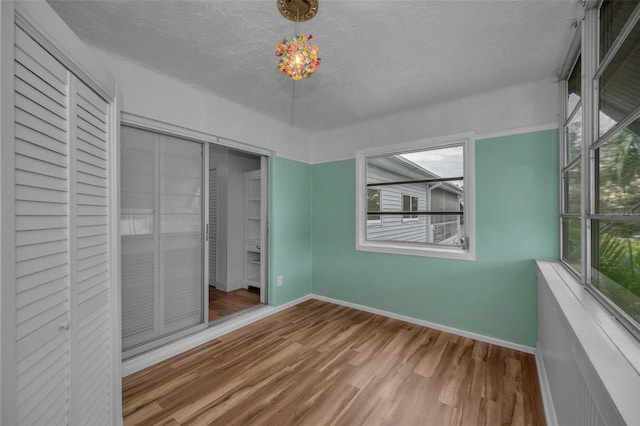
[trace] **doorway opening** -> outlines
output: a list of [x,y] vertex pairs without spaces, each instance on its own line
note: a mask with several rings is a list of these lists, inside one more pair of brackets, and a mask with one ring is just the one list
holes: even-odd
[[266,302],[265,266],[266,222],[266,157],[216,145],[209,145],[209,228],[208,232],[209,256],[208,294],[209,300],[208,319],[210,323],[218,321]]

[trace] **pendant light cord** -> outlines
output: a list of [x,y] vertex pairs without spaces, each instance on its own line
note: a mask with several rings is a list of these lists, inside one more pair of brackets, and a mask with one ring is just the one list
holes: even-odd
[[[291,102],[290,121],[290,139],[291,149],[290,154],[293,155],[294,143],[294,106],[296,87],[296,82],[297,81],[293,80],[293,85]],[[295,37],[299,36],[299,24],[300,20],[299,13],[299,6],[297,9],[297,17],[295,27]]]

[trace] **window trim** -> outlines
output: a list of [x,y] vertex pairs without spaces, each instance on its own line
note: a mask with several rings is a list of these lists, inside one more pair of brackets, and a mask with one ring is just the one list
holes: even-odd
[[[356,230],[356,250],[361,251],[440,258],[474,261],[476,253],[475,244],[475,132],[470,132],[457,134],[414,141],[363,150],[356,152],[356,186],[355,190],[356,206],[355,210]],[[465,248],[430,245],[424,246],[410,243],[366,240],[367,179],[366,174],[366,161],[368,157],[390,155],[429,149],[444,148],[458,145],[464,145],[464,178],[465,182],[464,195],[465,215],[464,222],[466,238],[468,243]]]

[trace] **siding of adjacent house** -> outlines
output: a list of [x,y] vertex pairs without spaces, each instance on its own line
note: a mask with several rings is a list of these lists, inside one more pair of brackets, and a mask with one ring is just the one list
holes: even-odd
[[[380,222],[372,221],[367,224],[367,239],[374,241],[403,241],[424,243],[433,242],[429,230],[430,225],[444,222],[455,221],[457,217],[447,216],[419,216],[415,219],[405,219],[401,216],[382,215]],[[458,195],[437,187],[431,191],[431,207],[427,205],[428,193],[426,184],[405,184],[373,188],[380,190],[381,210],[386,211],[401,211],[403,207],[403,195],[408,195],[418,197],[418,210],[459,210]],[[413,177],[402,175],[370,165],[367,172],[367,178],[369,183],[395,181],[412,179]],[[445,237],[435,241],[439,242],[447,238],[452,238],[451,233]],[[454,237],[458,237],[457,233]]]
[[[394,241],[427,242],[427,220],[426,216],[420,216],[416,219],[404,219],[400,216],[381,216],[381,223],[367,224],[367,239],[379,241]],[[401,211],[403,207],[402,195],[409,195],[418,197],[418,210],[426,210],[426,186],[422,184],[406,184],[380,187],[374,189],[381,189],[381,210],[396,211]],[[372,183],[404,180],[408,177],[374,167],[368,167],[368,182]]]

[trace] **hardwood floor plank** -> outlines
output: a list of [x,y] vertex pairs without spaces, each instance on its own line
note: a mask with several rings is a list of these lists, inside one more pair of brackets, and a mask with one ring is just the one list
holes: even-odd
[[534,358],[530,355],[392,319],[317,300],[309,300],[144,370],[123,378],[123,409],[125,424],[200,425],[218,424],[229,425],[496,425],[536,426],[545,424]]

